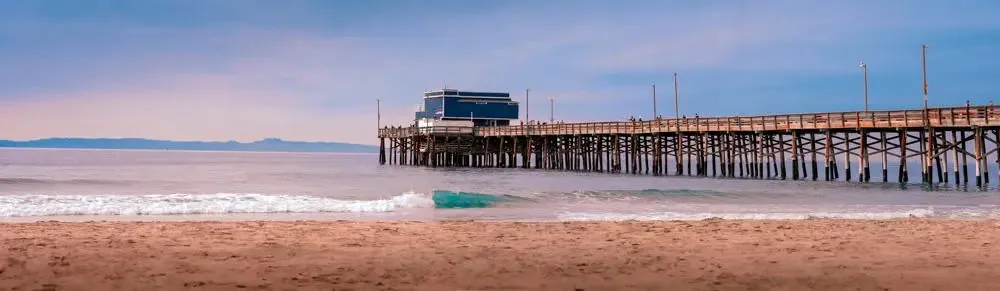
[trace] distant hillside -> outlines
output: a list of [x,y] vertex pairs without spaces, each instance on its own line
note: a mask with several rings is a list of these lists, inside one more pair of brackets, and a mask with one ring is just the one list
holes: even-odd
[[344,143],[326,142],[309,142],[287,141],[272,138],[248,143],[242,143],[234,141],[224,142],[176,141],[133,138],[111,139],[100,138],[96,139],[84,138],[48,138],[39,140],[23,141],[0,140],[0,148],[56,148],[79,149],[139,149],[162,150],[232,151],[260,151],[283,152],[330,152],[353,153],[373,153],[379,151],[377,146]]

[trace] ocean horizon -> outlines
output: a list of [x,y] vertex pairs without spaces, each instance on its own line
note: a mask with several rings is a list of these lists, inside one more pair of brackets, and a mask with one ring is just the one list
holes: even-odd
[[91,138],[53,137],[29,140],[0,140],[0,148],[95,149],[150,150],[180,150],[203,151],[270,152],[303,152],[378,153],[379,146],[374,145],[339,142],[315,141],[288,141],[277,138],[266,138],[249,142],[231,141],[166,140],[142,138]]
[[53,151],[122,151],[129,152],[133,151],[142,152],[183,152],[206,153],[244,153],[251,154],[255,153],[264,154],[282,154],[327,155],[331,154],[340,155],[378,155],[378,152],[319,152],[297,151],[275,151],[261,150],[257,151],[251,150],[204,150],[182,149],[126,149],[104,148],[60,148],[40,147],[36,148],[32,147],[0,147],[0,150],[9,150],[13,151],[22,150],[29,150],[42,151],[46,150]]

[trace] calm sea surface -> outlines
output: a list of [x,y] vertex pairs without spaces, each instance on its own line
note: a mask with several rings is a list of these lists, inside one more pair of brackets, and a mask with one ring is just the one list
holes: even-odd
[[[956,187],[947,185],[926,186],[876,183],[792,181],[640,176],[515,169],[436,169],[402,166],[378,166],[377,155],[158,151],[0,149],[0,220],[195,219],[491,219],[514,220],[685,220],[717,217],[727,219],[803,219],[813,217],[871,219],[905,217],[925,217],[969,219],[1000,218],[1000,193],[994,189]],[[909,171],[920,173],[915,165]]]

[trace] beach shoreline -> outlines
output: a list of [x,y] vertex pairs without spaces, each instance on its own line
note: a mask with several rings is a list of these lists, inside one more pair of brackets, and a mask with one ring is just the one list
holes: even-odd
[[548,222],[460,221],[190,221],[34,222],[0,223],[0,260],[0,290],[447,290],[903,290],[1000,290],[1000,261],[995,258],[1000,250],[1000,221],[911,219],[877,220],[710,220],[698,221]]

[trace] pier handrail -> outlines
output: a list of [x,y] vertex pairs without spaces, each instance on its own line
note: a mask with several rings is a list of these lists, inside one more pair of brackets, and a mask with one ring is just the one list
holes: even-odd
[[393,138],[407,137],[409,136],[421,134],[474,134],[474,128],[465,126],[445,126],[419,127],[411,126],[409,127],[388,127],[380,128],[378,132],[380,137]]
[[384,138],[398,138],[424,134],[472,134],[480,136],[568,135],[573,134],[618,134],[687,133],[730,131],[775,131],[808,129],[825,130],[878,128],[971,126],[1000,125],[1000,106],[983,106],[937,107],[928,108],[925,116],[924,109],[801,113],[769,115],[669,118],[637,121],[609,121],[562,123],[536,123],[502,126],[468,127],[445,126],[427,127],[383,127],[378,130],[378,136]]
[[485,136],[537,135],[588,134],[635,134],[679,132],[728,131],[763,131],[805,129],[845,129],[902,127],[991,125],[1000,121],[997,116],[1000,106],[963,106],[961,107],[938,107],[928,108],[926,123],[923,109],[907,110],[854,111],[747,116],[695,117],[632,121],[616,121],[530,124],[503,126],[477,127],[474,134]]

